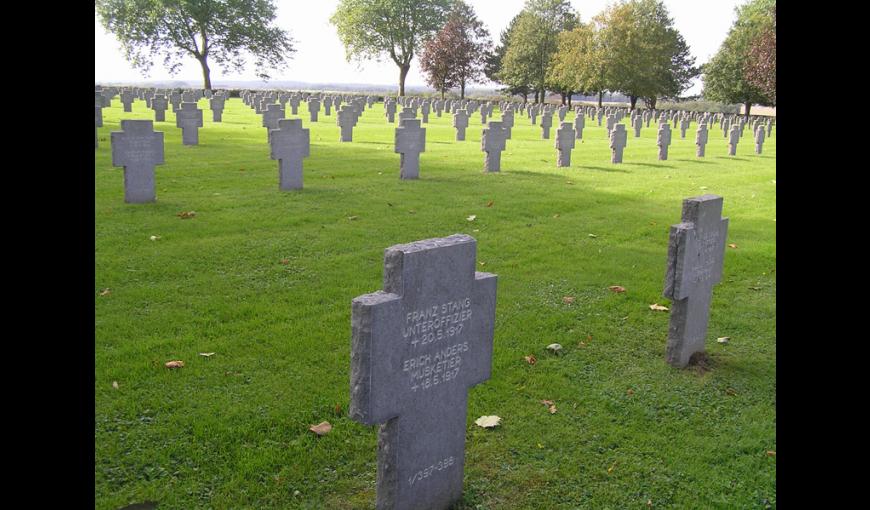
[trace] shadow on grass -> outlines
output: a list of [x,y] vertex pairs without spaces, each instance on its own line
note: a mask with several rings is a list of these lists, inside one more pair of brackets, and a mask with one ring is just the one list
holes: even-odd
[[617,173],[632,173],[628,170],[616,168],[612,168],[595,166],[588,166],[582,165],[578,168],[588,169],[591,170],[595,170],[612,173],[616,172]]
[[704,164],[714,164],[713,162],[707,161],[700,159],[675,159],[672,161]]
[[674,166],[673,165],[663,164],[650,163],[646,163],[636,162],[638,163],[631,162],[631,164],[632,164],[640,166],[646,166],[658,168],[674,168]]

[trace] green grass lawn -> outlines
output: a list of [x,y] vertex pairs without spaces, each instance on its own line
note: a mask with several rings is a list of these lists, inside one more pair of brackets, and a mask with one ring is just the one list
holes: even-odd
[[[310,123],[304,103],[298,113],[311,133],[311,156],[304,161],[304,191],[282,193],[260,116],[236,98],[228,100],[222,123],[213,123],[206,99],[198,146],[184,146],[172,112],[154,128],[165,133],[165,163],[156,169],[157,203],[124,204],[122,168],[112,168],[109,132],[120,130],[119,119],[153,119],[153,113],[138,99],[129,114],[116,97],[105,113],[95,160],[95,508],[113,510],[134,502],[157,501],[160,509],[375,508],[376,430],[348,419],[351,299],[381,289],[384,249],[395,244],[465,232],[478,240],[478,269],[499,275],[492,378],[469,391],[463,509],[686,508],[763,508],[776,502],[776,440],[776,128],[758,156],[748,126],[734,158],[717,124],[711,129],[705,158],[695,158],[694,123],[683,140],[675,129],[668,161],[658,161],[653,123],[637,139],[630,128],[623,164],[612,165],[605,130],[590,118],[568,168],[555,168],[554,139],[541,140],[541,128],[518,114],[499,173],[484,174],[479,113],[472,115],[465,142],[455,142],[450,115],[430,115],[419,181],[401,181],[393,140],[396,124],[386,123],[381,103],[363,112],[350,143],[340,143],[334,112]],[[709,370],[671,368],[664,360],[669,314],[650,310],[650,303],[670,304],[662,295],[669,225],[679,223],[682,199],[707,193],[723,195],[729,230],[722,281],[714,290],[708,336]],[[481,429],[473,423],[482,414],[503,417],[498,429]],[[335,425],[331,433],[318,439],[307,428],[325,420]],[[550,354],[544,347],[556,341],[564,346],[561,357]],[[168,360],[184,360],[183,370],[164,369]],[[558,411],[550,415],[542,399],[554,400]],[[626,293],[610,292],[610,285],[624,285]],[[196,211],[192,219],[178,218],[181,211]],[[523,359],[532,353],[539,360],[532,366]]]

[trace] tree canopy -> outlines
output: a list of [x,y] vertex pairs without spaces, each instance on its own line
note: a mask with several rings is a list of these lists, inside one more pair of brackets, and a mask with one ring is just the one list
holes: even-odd
[[192,56],[201,64],[205,89],[211,89],[209,60],[223,68],[239,71],[244,69],[248,57],[253,57],[260,77],[268,80],[267,70],[282,68],[294,49],[288,32],[271,25],[275,18],[276,9],[271,0],[95,0],[96,10],[104,27],[119,39],[128,61],[145,73],[149,71],[156,57],[161,56],[165,67],[173,74],[180,68],[185,57]]
[[399,95],[404,95],[405,79],[410,68],[411,61],[424,42],[443,26],[451,4],[451,0],[341,0],[330,21],[336,27],[340,39],[346,50],[347,59],[367,60],[372,59],[379,60],[386,55],[400,68],[399,85]]

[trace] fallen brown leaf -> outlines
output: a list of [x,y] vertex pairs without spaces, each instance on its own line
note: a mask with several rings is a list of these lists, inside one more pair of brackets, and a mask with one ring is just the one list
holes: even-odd
[[628,389],[626,393],[626,394],[630,396],[634,394],[634,391],[632,389]]
[[618,285],[608,286],[609,290],[610,290],[617,293],[621,293],[626,291],[627,290],[623,287]]
[[483,428],[492,428],[498,426],[500,422],[501,418],[497,416],[493,415],[494,416],[483,416],[479,418],[474,423]]
[[199,355],[207,358],[212,356],[216,353],[214,352],[202,352],[197,354],[199,354]]
[[194,217],[196,215],[195,211],[184,211],[177,213],[177,216],[182,219],[188,219]]
[[341,405],[340,404],[336,404],[334,408],[334,413],[337,415],[341,415],[342,409]]
[[329,422],[325,421],[317,425],[312,425],[308,430],[319,436],[323,436],[329,433],[332,429],[332,425]]
[[492,200],[490,200],[486,205],[486,207],[492,207],[494,205],[494,201]]
[[119,385],[117,381],[113,381],[112,386],[115,389],[119,389]]
[[524,357],[528,364],[533,365],[538,361],[534,355],[529,355]]
[[607,470],[608,474],[612,473],[612,472],[615,467],[617,463],[618,462],[614,462]]
[[553,218],[556,219],[554,218],[559,218],[560,216],[558,213],[554,215]]
[[176,368],[180,368],[184,366],[184,362],[179,360],[174,360],[176,361],[170,361],[165,363],[165,367],[171,369]]
[[101,296],[106,296],[110,294],[111,294],[111,290],[108,288],[104,289],[98,294]]
[[353,216],[349,216],[347,219],[351,221],[353,221],[359,218],[359,216],[355,215]]
[[767,456],[772,456],[773,458],[776,454],[776,451],[768,450],[766,453]]
[[727,388],[725,392],[726,392],[726,394],[734,396],[737,395],[737,391],[735,389],[731,388]]
[[666,307],[659,305],[656,303],[649,305],[649,309],[656,311],[666,311],[670,310]]
[[564,296],[563,299],[563,303],[567,304],[571,304],[574,303],[575,299],[575,297],[571,296]]
[[289,264],[289,259],[284,258],[286,259],[280,259],[280,264],[285,265]]
[[732,243],[728,245],[731,248],[736,249],[737,247],[737,245],[733,243]]

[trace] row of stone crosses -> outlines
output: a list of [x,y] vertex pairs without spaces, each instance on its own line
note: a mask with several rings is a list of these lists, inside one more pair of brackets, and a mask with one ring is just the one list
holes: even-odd
[[[300,101],[307,101],[311,121],[316,123],[322,102],[327,116],[335,106],[341,142],[352,142],[353,129],[366,107],[371,108],[375,100],[373,96],[350,96],[266,91],[262,92],[243,91],[241,95],[243,101],[261,115],[271,149],[270,157],[279,161],[279,189],[286,191],[303,189],[303,159],[310,156],[310,130],[302,128],[302,119],[285,119],[285,104],[290,104],[292,114],[297,114]],[[734,156],[747,120],[719,114],[684,112],[627,111],[623,108],[577,107],[574,123],[562,122],[555,138],[557,167],[569,167],[576,140],[582,139],[586,115],[598,119],[599,126],[605,117],[614,163],[621,163],[628,136],[624,125],[619,123],[628,114],[637,138],[644,123],[648,125],[657,116],[659,124],[658,141],[660,160],[666,160],[671,139],[670,121],[679,126],[683,139],[692,120],[699,122],[696,135],[697,157],[704,157],[709,128],[717,119],[729,138],[729,154]],[[541,117],[542,138],[548,139],[554,113],[563,121],[569,108],[549,105],[527,105],[506,101],[501,102],[502,120],[487,122],[487,116],[492,114],[494,104],[472,100],[448,100],[432,100],[432,106],[439,117],[443,110],[452,114],[457,140],[464,140],[469,116],[480,110],[482,128],[481,149],[485,154],[484,169],[488,172],[500,172],[501,155],[512,133],[515,111],[526,112],[534,126]],[[113,165],[125,168],[125,200],[132,203],[149,202],[156,200],[154,165],[164,163],[162,133],[153,131],[152,121],[144,120],[121,120],[122,132],[112,132]],[[160,89],[95,90],[95,126],[102,126],[102,108],[110,105],[111,98],[119,92],[125,111],[131,111],[134,98],[140,96],[155,113],[155,121],[165,121],[165,110],[171,105],[176,116],[176,125],[182,129],[182,142],[186,145],[198,145],[198,128],[203,126],[203,112],[197,108],[197,100],[209,96],[214,122],[220,122],[228,92],[206,90],[170,91],[168,101]],[[429,121],[430,101],[424,98],[386,98],[385,110],[388,122],[393,123],[398,103],[403,106],[395,132],[394,151],[400,154],[400,179],[418,179],[420,170],[420,153],[425,152],[426,129],[421,126]],[[755,133],[756,153],[761,154],[766,129],[769,134],[774,124],[757,116],[749,121]],[[416,119],[418,106],[423,120]]]
[[[497,275],[476,271],[476,239],[464,234],[392,246],[384,251],[384,289],[352,300],[351,338],[350,418],[367,425],[379,425],[376,506],[380,509],[447,509],[461,498],[463,485],[468,388],[490,379],[494,345]],[[685,367],[696,353],[704,352],[713,284],[720,282],[729,219],[721,217],[723,198],[715,195],[704,195],[683,201],[681,222],[670,228],[663,295],[672,300],[666,355],[667,362],[676,367]],[[142,178],[145,172],[127,172],[127,168],[151,167],[162,158],[162,134],[151,131],[151,120],[122,120],[122,132],[112,133],[113,162],[125,166],[125,180]],[[301,129],[301,119],[280,119],[276,130],[270,131],[274,157],[278,154],[282,167],[299,163],[301,186],[301,153],[308,154],[308,130]],[[419,128],[419,119],[400,119],[396,145],[403,139],[400,131]],[[283,136],[295,148],[281,152]]]

